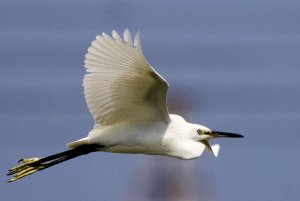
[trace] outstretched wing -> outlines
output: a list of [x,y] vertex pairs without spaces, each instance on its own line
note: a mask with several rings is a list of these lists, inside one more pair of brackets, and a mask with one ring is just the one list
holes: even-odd
[[169,121],[169,116],[166,104],[166,94],[168,86],[166,80],[155,71],[149,64],[145,58],[142,51],[139,34],[138,32],[132,42],[129,30],[125,30],[123,40],[116,31],[112,31],[112,38],[104,33],[96,37],[96,40],[93,41],[85,57],[85,67],[88,69],[83,82],[85,96],[88,107],[97,124],[106,125],[110,125],[122,122],[139,121]]

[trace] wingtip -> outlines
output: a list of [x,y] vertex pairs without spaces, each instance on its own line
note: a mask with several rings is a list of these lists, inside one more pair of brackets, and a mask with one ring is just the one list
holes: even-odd
[[115,41],[123,42],[123,40],[119,34],[116,30],[112,30],[112,35],[113,39],[117,40]]
[[140,50],[141,50],[141,42],[140,31],[137,31],[135,36],[134,39],[134,46]]
[[101,38],[106,39],[110,38],[120,42],[130,44],[130,45],[135,47],[140,50],[142,50],[141,42],[140,31],[137,31],[133,39],[131,36],[130,29],[126,28],[123,33],[123,39],[120,35],[114,28],[112,31],[112,33],[110,37],[107,33],[103,32],[95,38],[98,40],[101,40]]
[[131,36],[129,29],[125,29],[124,32],[124,36],[123,34],[124,40],[124,42],[129,44],[132,45],[133,45],[132,39]]

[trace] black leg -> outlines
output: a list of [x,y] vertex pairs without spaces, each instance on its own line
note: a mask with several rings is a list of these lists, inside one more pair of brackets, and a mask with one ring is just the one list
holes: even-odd
[[92,152],[98,151],[100,147],[98,146],[88,145],[84,145],[79,147],[72,149],[56,154],[52,155],[42,158],[34,158],[22,159],[20,160],[21,164],[15,167],[10,169],[8,174],[6,175],[14,175],[14,177],[13,178],[9,180],[9,182],[13,182],[24,177],[32,174],[38,171],[43,170],[50,167],[79,156],[88,154]]

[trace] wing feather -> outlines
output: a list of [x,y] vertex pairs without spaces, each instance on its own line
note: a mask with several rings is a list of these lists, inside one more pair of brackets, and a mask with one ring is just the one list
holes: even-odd
[[96,38],[91,44],[85,57],[85,65],[87,72],[84,78],[83,83],[85,96],[88,107],[97,124],[106,125],[110,125],[122,122],[135,121],[160,121],[169,122],[169,116],[166,104],[166,94],[168,85],[164,78],[157,73],[148,63],[144,56],[141,47],[140,36],[137,32],[133,42],[128,28],[124,31],[123,40],[115,30],[112,31],[112,37],[104,33]]

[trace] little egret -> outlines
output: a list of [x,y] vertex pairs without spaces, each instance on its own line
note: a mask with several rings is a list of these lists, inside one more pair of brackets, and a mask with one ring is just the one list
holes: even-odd
[[19,165],[10,169],[8,175],[15,175],[8,182],[12,182],[39,171],[76,157],[98,151],[122,153],[162,155],[184,159],[194,159],[200,157],[205,149],[212,153],[216,158],[219,150],[219,144],[211,146],[209,142],[212,138],[228,137],[231,138],[240,138],[244,136],[226,132],[215,131],[201,125],[186,122],[184,118],[178,115],[168,113],[166,102],[166,95],[168,87],[167,81],[160,75],[155,70],[147,61],[143,55],[139,32],[135,36],[133,41],[128,29],[126,29],[122,38],[116,31],[112,30],[112,36],[103,33],[97,37],[91,44],[85,57],[85,66],[87,72],[83,80],[85,98],[89,109],[95,121],[95,125],[85,138],[66,144],[70,149],[64,152],[42,158],[33,158],[21,159]]

